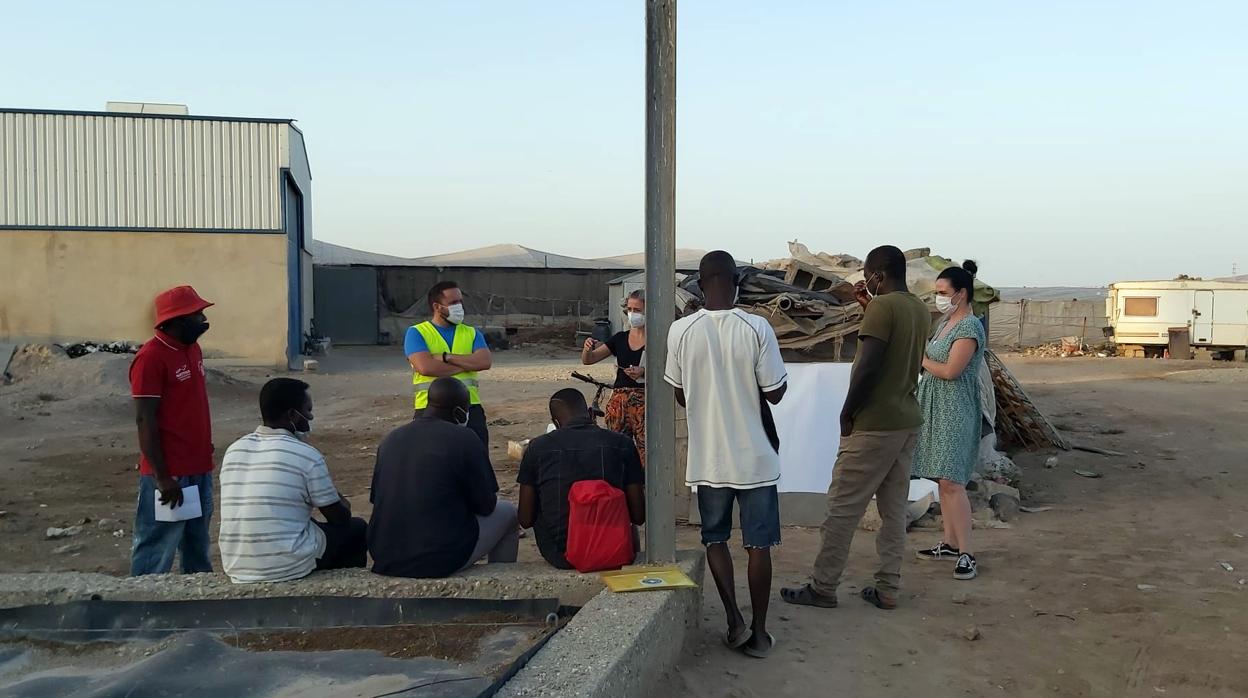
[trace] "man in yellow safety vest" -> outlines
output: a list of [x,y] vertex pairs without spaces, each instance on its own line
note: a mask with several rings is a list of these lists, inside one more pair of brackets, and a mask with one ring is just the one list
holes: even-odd
[[464,323],[463,294],[455,281],[441,281],[434,285],[428,293],[428,301],[432,315],[431,320],[414,325],[407,330],[405,340],[405,353],[412,369],[415,394],[415,415],[419,416],[428,405],[428,388],[439,377],[453,377],[464,383],[469,391],[471,405],[468,414],[466,426],[476,433],[488,449],[489,444],[485,413],[479,396],[478,373],[492,368],[492,356],[482,332]]

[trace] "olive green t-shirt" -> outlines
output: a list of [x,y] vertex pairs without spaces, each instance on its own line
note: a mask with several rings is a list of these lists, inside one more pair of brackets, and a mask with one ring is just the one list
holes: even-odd
[[854,416],[854,431],[892,431],[910,429],[920,426],[923,421],[916,395],[917,383],[926,342],[931,328],[931,314],[925,303],[911,293],[893,292],[874,297],[867,306],[858,337],[873,337],[887,344],[883,361],[874,386],[860,410]]

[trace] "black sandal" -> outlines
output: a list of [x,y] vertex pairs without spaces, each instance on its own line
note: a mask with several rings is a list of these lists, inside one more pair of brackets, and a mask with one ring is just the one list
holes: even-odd
[[763,649],[756,649],[747,644],[743,645],[742,649],[743,653],[750,657],[758,659],[764,659],[768,657],[777,642],[771,633],[766,633],[766,638],[768,642],[767,646]]
[[748,626],[742,625],[737,636],[734,637],[731,629],[726,630],[723,638],[723,642],[725,646],[731,649],[739,649],[747,643],[752,638],[752,629]]
[[895,598],[890,599],[880,594],[876,587],[871,586],[863,589],[860,594],[863,600],[883,610],[892,610],[896,608],[897,604]]
[[817,593],[808,582],[801,587],[789,588],[781,588],[781,599],[789,604],[810,606],[822,608],[837,608],[837,600],[836,596],[828,596]]

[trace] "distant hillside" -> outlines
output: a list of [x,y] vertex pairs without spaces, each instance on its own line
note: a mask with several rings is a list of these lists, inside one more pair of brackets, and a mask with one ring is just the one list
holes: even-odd
[[1105,288],[1074,287],[997,287],[1003,301],[1034,300],[1100,300],[1106,298],[1107,292]]

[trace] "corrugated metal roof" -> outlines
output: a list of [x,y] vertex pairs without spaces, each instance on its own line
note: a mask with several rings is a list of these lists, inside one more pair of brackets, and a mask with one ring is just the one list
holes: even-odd
[[327,266],[413,266],[414,259],[367,252],[325,242],[318,240],[312,240],[309,246],[315,264]]
[[[407,258],[374,253],[314,240],[311,247],[316,265],[335,265],[519,268],[583,269],[602,270],[618,269],[624,271],[640,269],[644,264],[644,253],[605,258],[587,259],[551,253],[515,244],[503,244],[426,257]],[[677,270],[696,269],[704,252],[697,250],[678,250]]]
[[1045,300],[1093,300],[1104,299],[1107,294],[1107,288],[1085,287],[998,287],[997,289],[1003,301],[1030,300],[1034,301]]
[[420,263],[426,266],[481,267],[581,269],[599,269],[626,268],[619,264],[605,260],[585,259],[556,254],[530,248],[515,244],[501,244],[457,252],[420,258]]
[[[705,250],[689,248],[677,248],[676,253],[675,269],[680,270],[696,270],[703,256],[707,254]],[[645,256],[644,252],[600,258],[604,261],[612,262],[629,268],[640,269],[644,268]]]
[[622,269],[626,268],[617,264],[600,260],[584,259],[550,253],[513,244],[503,244],[426,257],[408,258],[372,253],[314,240],[311,248],[315,264],[330,265],[359,265],[382,266],[520,268],[581,269]]
[[[146,113],[142,116],[153,118],[237,122],[266,123],[282,123],[293,124],[294,119],[284,118],[267,118],[180,114],[168,114]],[[40,115],[94,116],[111,117],[117,117],[132,116],[133,114],[122,112],[82,110],[30,109],[16,108],[0,108],[0,114],[6,113]]]
[[290,163],[289,122],[277,120],[250,120],[162,115],[0,110],[0,227],[191,229],[278,231],[283,226],[280,205],[280,170]]

